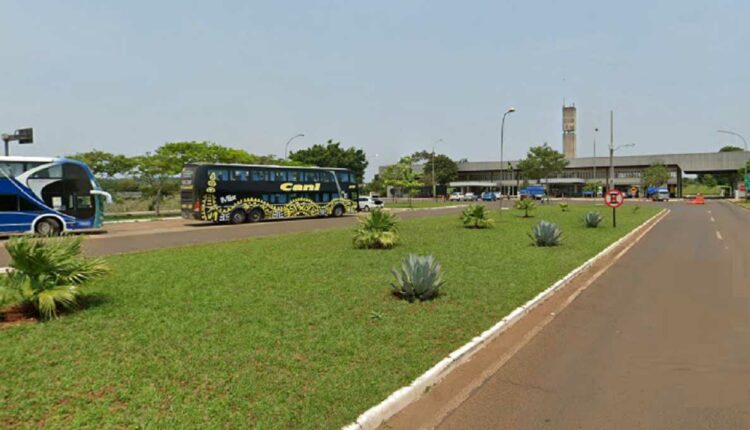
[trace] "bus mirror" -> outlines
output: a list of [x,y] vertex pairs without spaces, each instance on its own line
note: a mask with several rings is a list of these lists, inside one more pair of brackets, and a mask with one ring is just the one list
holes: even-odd
[[111,194],[105,191],[99,190],[92,190],[90,194],[95,195],[103,196],[106,200],[107,203],[112,203],[113,201]]

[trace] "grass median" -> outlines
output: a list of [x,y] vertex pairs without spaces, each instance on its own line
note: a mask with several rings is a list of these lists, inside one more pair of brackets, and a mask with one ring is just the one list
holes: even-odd
[[[492,212],[496,227],[484,230],[463,229],[457,215],[422,218],[400,223],[401,245],[392,250],[354,250],[351,243],[352,229],[336,229],[110,257],[113,274],[91,288],[88,308],[49,323],[27,324],[0,329],[0,423],[4,427],[144,427],[167,428],[225,427],[292,428],[338,428],[407,383],[444,357],[657,212],[655,207],[623,207],[617,213],[618,228],[612,229],[609,209],[573,204],[566,213],[556,206],[537,207],[532,218],[519,218],[517,211]],[[434,255],[441,262],[447,283],[442,296],[431,302],[409,304],[391,297],[389,268],[410,252]],[[563,246],[552,248],[533,248],[527,234],[533,224],[543,219],[557,223],[564,232]],[[582,216],[588,210],[600,211],[605,218],[598,229],[584,229]]]

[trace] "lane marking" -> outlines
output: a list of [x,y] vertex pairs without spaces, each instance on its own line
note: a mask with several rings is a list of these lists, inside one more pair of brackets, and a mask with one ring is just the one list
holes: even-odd
[[723,240],[723,238],[720,232],[717,229],[716,234],[716,235],[719,240]]
[[711,222],[715,222],[715,220],[713,216],[711,216],[710,219]]

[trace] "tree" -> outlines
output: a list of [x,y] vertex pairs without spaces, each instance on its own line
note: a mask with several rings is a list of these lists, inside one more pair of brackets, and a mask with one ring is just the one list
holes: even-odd
[[364,186],[364,192],[376,193],[379,195],[383,195],[385,192],[385,186],[382,178],[377,173],[372,180]]
[[104,176],[111,178],[117,175],[123,175],[132,171],[135,166],[135,159],[122,155],[118,155],[103,151],[96,150],[79,153],[67,157],[69,158],[81,161],[88,165],[92,171],[96,176]]
[[743,148],[732,145],[728,145],[723,147],[718,151],[721,152],[733,152],[744,151],[744,149]]
[[408,192],[410,205],[411,203],[411,198],[414,191],[422,187],[423,183],[419,180],[418,175],[412,170],[412,161],[411,157],[403,157],[398,163],[386,167],[382,175],[383,184],[387,187],[395,187]]
[[418,151],[413,154],[410,156],[412,160],[413,163],[421,163],[419,162],[430,160],[432,157],[432,152],[424,150],[420,151]]
[[545,188],[547,197],[549,200],[549,178],[554,175],[561,173],[567,166],[568,162],[561,153],[549,147],[546,142],[543,145],[530,148],[525,159],[518,162],[518,167],[525,179],[534,179],[538,180],[545,179]]
[[[435,179],[434,183],[437,185],[445,185],[458,178],[458,168],[456,163],[447,156],[442,154],[438,154],[434,156],[435,172]],[[433,186],[432,169],[432,156],[423,167],[423,175],[422,175],[425,185]]]
[[172,175],[176,175],[180,173],[185,165],[189,163],[201,162],[212,163],[227,163],[250,164],[255,163],[258,157],[249,153],[244,150],[225,147],[212,142],[203,141],[199,142],[193,141],[188,142],[172,142],[164,144],[155,151],[153,155],[158,155],[165,171]]
[[335,167],[351,169],[355,173],[358,182],[362,182],[365,170],[368,165],[365,154],[363,150],[352,147],[346,149],[342,148],[340,142],[334,142],[330,138],[325,145],[316,144],[309,148],[290,153],[289,159],[308,165],[312,165],[322,167]]
[[644,170],[641,178],[642,188],[646,190],[650,187],[659,187],[665,185],[671,176],[669,171],[663,163],[657,162]]
[[175,184],[174,177],[181,169],[182,163],[178,169],[175,159],[163,154],[159,154],[157,149],[157,153],[146,153],[145,155],[137,157],[137,172],[141,185],[141,191],[143,195],[150,198],[156,215],[160,216],[160,206],[164,196],[177,191],[178,187],[170,186],[171,184]]

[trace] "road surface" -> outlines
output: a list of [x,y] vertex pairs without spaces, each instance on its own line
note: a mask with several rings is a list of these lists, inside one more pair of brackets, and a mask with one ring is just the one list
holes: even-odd
[[[478,429],[750,429],[750,211],[725,202],[710,202],[703,207],[671,202],[672,212],[626,254],[600,277],[437,425],[440,430]],[[400,428],[396,419],[383,428]]]
[[[347,215],[340,218],[322,218],[279,220],[239,225],[216,225],[204,222],[178,219],[114,224],[105,225],[103,231],[88,235],[84,245],[85,254],[93,256],[98,256],[141,251],[152,249],[245,239],[250,237],[309,231],[321,229],[350,226],[356,223],[358,218],[354,215]],[[462,208],[449,208],[427,209],[397,212],[400,219],[405,219],[458,213]],[[7,267],[9,259],[4,247],[0,246],[0,267]]]

